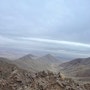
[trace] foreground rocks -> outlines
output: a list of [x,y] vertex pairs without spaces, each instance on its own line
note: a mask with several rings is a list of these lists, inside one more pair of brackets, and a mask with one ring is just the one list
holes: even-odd
[[90,90],[90,84],[80,85],[76,83],[71,79],[68,79],[64,77],[63,79],[61,75],[60,77],[61,74],[60,73],[58,74],[53,74],[52,72],[48,71],[46,72],[44,71],[36,73],[32,73],[21,70],[17,70],[17,69],[12,72],[11,73],[8,77],[4,79],[5,78],[0,78],[0,90]]

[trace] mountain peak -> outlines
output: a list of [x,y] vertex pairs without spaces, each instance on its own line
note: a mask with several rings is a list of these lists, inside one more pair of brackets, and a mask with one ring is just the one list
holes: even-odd
[[57,58],[50,54],[47,54],[39,58],[40,60],[45,61],[52,63],[59,61]]
[[37,56],[35,56],[31,54],[28,54],[18,59],[25,60],[31,60],[35,58]]
[[46,54],[45,57],[55,57],[50,54]]
[[28,54],[24,57],[31,57],[29,58],[34,57],[35,57],[35,56],[31,54]]

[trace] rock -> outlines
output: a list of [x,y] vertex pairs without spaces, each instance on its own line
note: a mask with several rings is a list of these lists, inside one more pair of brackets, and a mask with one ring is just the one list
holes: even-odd
[[58,76],[61,80],[65,80],[65,78],[64,74],[63,74],[59,72],[58,75]]

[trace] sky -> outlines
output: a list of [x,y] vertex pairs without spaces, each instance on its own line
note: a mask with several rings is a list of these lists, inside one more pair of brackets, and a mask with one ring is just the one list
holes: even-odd
[[0,0],[0,47],[1,51],[4,50],[14,51],[16,52],[17,51],[33,53],[49,53],[54,54],[58,56],[65,56],[77,58],[78,57],[89,57],[90,55],[90,24],[90,0]]

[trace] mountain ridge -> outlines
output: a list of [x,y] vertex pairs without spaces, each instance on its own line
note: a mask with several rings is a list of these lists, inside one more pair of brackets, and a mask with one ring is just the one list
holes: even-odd
[[[55,63],[55,64],[60,62],[60,61],[50,54],[47,54],[43,56],[39,57],[29,54],[27,55],[26,55],[14,61],[16,65],[20,67],[21,68],[32,71],[39,71],[46,70],[50,69],[48,70],[52,69],[52,66],[55,66],[51,64]],[[34,57],[36,58],[31,58]]]
[[73,76],[77,77],[75,76],[80,77],[90,77],[90,73],[88,72],[90,69],[90,57],[86,58],[78,58],[68,62],[66,62],[58,66],[58,67],[62,67],[62,71],[63,71],[67,74]]

